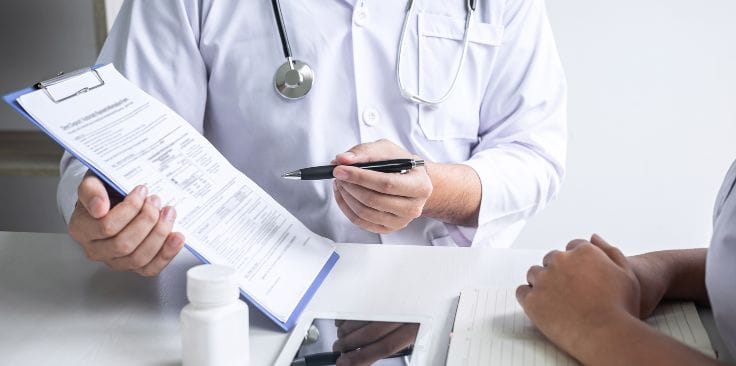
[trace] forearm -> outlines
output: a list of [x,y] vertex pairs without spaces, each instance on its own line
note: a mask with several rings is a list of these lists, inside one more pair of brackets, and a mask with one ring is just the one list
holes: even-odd
[[676,250],[661,251],[648,253],[638,256],[632,257],[632,261],[638,258],[645,258],[651,261],[660,268],[664,280],[666,281],[663,299],[672,300],[683,300],[694,301],[699,304],[704,305],[709,304],[705,282],[705,268],[707,249],[703,248],[698,249]]
[[447,223],[465,226],[477,226],[481,199],[481,182],[477,174],[471,167],[461,164],[443,164],[427,162],[426,168],[432,182],[433,188],[432,193],[425,205],[423,215],[437,219]]
[[647,324],[627,314],[622,314],[615,319],[610,319],[605,324],[581,341],[575,349],[568,350],[573,356],[586,365],[684,365],[719,365],[720,363],[704,354],[657,331]]

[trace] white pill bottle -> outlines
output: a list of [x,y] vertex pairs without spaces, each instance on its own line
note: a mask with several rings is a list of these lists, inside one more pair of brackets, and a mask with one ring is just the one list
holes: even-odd
[[218,366],[231,365],[244,366],[249,364],[250,355],[249,348],[249,321],[247,305],[239,299],[239,290],[236,273],[232,268],[225,266],[207,264],[194,267],[187,271],[187,296],[190,303],[181,310],[182,358],[184,366]]

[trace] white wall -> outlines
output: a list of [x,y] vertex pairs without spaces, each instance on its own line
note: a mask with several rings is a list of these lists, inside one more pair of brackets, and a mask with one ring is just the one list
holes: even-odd
[[632,253],[643,243],[665,244],[674,247],[707,246],[710,233],[712,208],[716,192],[727,169],[736,155],[736,2],[729,0],[698,2],[680,0],[614,1],[548,0],[547,6],[569,82],[569,143],[568,174],[559,198],[529,224],[515,245],[520,248],[539,248],[562,247],[573,237],[587,237],[595,231]]

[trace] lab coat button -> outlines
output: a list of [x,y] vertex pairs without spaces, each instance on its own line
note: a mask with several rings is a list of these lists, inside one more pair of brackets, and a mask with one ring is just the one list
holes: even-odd
[[366,9],[364,8],[360,8],[362,9],[357,10],[354,15],[354,22],[356,25],[361,26],[365,25],[368,19],[368,13]]
[[364,123],[369,126],[373,126],[377,124],[378,123],[380,119],[380,115],[378,111],[376,109],[372,108],[366,108],[362,114],[362,118]]

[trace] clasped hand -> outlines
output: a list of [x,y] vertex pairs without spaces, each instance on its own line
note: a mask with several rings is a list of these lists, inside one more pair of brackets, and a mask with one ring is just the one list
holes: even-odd
[[426,203],[432,192],[432,183],[424,167],[410,169],[406,174],[382,173],[349,166],[351,164],[391,159],[407,158],[420,159],[388,140],[383,139],[375,142],[357,145],[348,151],[338,155],[332,163],[340,165],[334,169],[335,180],[333,187],[337,204],[342,211],[351,222],[364,229],[379,234],[384,234],[399,230],[405,227],[413,220],[422,215]]

